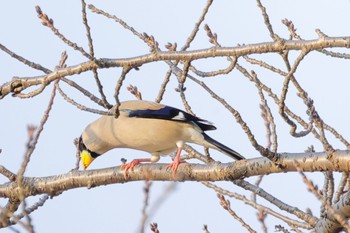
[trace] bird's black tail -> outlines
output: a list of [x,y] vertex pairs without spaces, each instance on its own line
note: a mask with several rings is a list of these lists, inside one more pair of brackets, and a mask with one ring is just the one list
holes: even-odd
[[203,134],[205,140],[212,145],[211,147],[220,151],[233,158],[234,159],[238,160],[245,159],[244,157],[237,152],[226,146],[215,140],[207,135],[208,134],[202,133],[202,136]]

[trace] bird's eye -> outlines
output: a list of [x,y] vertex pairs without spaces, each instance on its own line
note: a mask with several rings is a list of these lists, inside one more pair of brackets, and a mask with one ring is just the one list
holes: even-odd
[[82,136],[80,136],[78,144],[79,146],[79,150],[80,152],[87,149],[85,145],[82,140]]

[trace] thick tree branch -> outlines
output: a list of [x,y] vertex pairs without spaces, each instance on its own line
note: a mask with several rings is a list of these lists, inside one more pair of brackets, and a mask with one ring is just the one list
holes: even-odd
[[[283,166],[277,166],[272,162],[265,158],[260,158],[237,161],[233,163],[226,163],[214,162],[208,165],[184,163],[180,165],[175,179],[178,181],[215,181],[232,180],[264,174],[285,172],[298,170],[295,161],[303,168],[303,171],[348,171],[350,167],[350,151],[341,151],[339,150],[334,152],[332,161],[327,159],[328,153],[324,152],[312,153],[303,153],[295,154],[289,153],[281,154],[280,161]],[[16,182],[9,182],[0,186],[0,197],[17,199],[19,192],[26,197],[41,194],[47,194],[54,195],[57,193],[71,189],[82,187],[88,187],[88,188],[115,183],[122,183],[134,181],[147,180],[169,181],[174,180],[172,174],[165,169],[166,164],[143,164],[135,167],[135,171],[129,173],[129,177],[125,178],[123,169],[121,172],[119,167],[114,167],[102,169],[83,171],[72,171],[68,173],[60,175],[47,177],[23,177],[22,186],[21,191]]]

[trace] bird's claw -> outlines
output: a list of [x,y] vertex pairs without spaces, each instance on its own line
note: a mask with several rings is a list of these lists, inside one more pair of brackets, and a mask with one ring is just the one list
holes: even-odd
[[123,169],[125,169],[124,172],[124,177],[127,178],[128,174],[129,169],[130,170],[133,171],[135,166],[141,163],[140,162],[139,160],[134,160],[129,163],[125,163],[120,166],[121,169],[125,168]]
[[179,163],[180,162],[176,163],[174,162],[176,161],[173,162],[166,166],[166,170],[172,170],[173,176],[175,176]]
[[175,158],[173,162],[166,166],[166,170],[172,170],[173,179],[174,177],[175,179],[175,177],[179,164],[182,163],[186,162],[179,159]]

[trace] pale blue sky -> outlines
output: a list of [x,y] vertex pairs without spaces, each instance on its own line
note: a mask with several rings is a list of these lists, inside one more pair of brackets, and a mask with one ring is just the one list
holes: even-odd
[[[100,187],[89,190],[85,188],[68,191],[50,201],[31,215],[36,232],[136,232],[141,218],[144,181]],[[40,5],[43,11],[53,18],[56,27],[68,38],[88,50],[84,27],[82,23],[80,1],[23,1],[16,0],[3,3],[0,12],[0,43],[22,56],[51,69],[56,66],[63,51],[68,53],[67,65],[76,65],[86,59],[63,43],[47,28],[43,27],[35,12],[34,5]],[[137,30],[154,36],[162,49],[167,42],[177,42],[179,49],[183,45],[204,7],[205,1],[95,1],[87,2],[121,18]],[[243,228],[221,207],[215,193],[196,182],[178,183],[175,191],[150,220],[157,223],[161,232],[201,232],[203,224],[207,224],[211,232],[244,232]],[[348,120],[349,78],[349,60],[335,59],[313,52],[302,63],[296,73],[296,77],[315,102],[317,109],[325,121],[336,128],[346,137],[350,137]],[[75,148],[72,142],[74,138],[79,136],[84,127],[99,116],[81,111],[67,103],[58,95],[44,131],[26,172],[26,176],[46,176],[64,173],[73,168],[75,160]],[[263,1],[275,30],[281,37],[288,38],[288,32],[280,20],[287,18],[293,21],[301,38],[316,39],[315,29],[318,28],[330,36],[349,36],[350,1],[275,1]],[[31,99],[19,99],[8,96],[0,101],[1,119],[0,147],[3,151],[0,157],[0,164],[15,172],[20,166],[25,148],[27,124],[39,124],[53,87],[49,86],[41,95]],[[204,21],[217,33],[221,45],[228,46],[271,41],[260,12],[255,1],[215,1]],[[186,85],[188,100],[196,114],[215,123],[218,130],[209,133],[214,138],[233,148],[248,158],[260,156],[251,146],[245,134],[229,113],[199,87],[188,81]],[[240,112],[261,144],[266,143],[263,121],[260,116],[259,101],[255,86],[249,82],[236,70],[227,76],[204,80]],[[115,58],[130,57],[148,53],[149,49],[143,42],[111,20],[87,11],[94,43],[96,57]],[[277,197],[303,210],[309,206],[318,217],[320,203],[306,189],[297,174],[278,174],[265,177],[261,186]],[[130,84],[137,85],[146,100],[154,100],[167,70],[166,63],[159,62],[142,66],[139,71],[132,71],[126,80],[120,96],[121,100],[134,99],[124,88]],[[321,145],[310,136],[302,139],[291,138],[280,118],[275,116],[278,125],[279,151],[302,152],[312,143],[317,150],[322,150]],[[28,77],[42,74],[23,65],[0,51],[1,84],[10,80],[13,76]],[[134,158],[149,157],[147,153],[128,150],[114,150],[98,159],[91,165],[91,169],[120,165],[120,157],[126,157],[130,161]],[[120,74],[120,69],[99,70],[108,100],[113,103],[113,94],[116,81]],[[253,209],[230,198],[233,209],[259,232],[260,227]],[[279,94],[284,79],[252,66],[246,66],[248,70],[255,69],[262,81],[268,83]],[[173,78],[164,99],[164,103],[184,109],[179,96],[173,89],[178,85]],[[227,67],[225,59],[209,59],[193,64],[205,71]],[[305,108],[292,88],[286,102],[295,111],[306,119]],[[190,49],[206,48],[211,46],[202,27]],[[85,87],[96,91],[91,73],[86,73],[72,78]],[[169,183],[156,181],[151,188],[150,207]],[[78,101],[93,107],[97,107],[76,92],[62,83],[62,87]],[[277,55],[253,56],[265,60],[284,69],[283,63]],[[250,194],[226,182],[219,182],[222,186],[249,197]],[[270,233],[274,231],[274,225],[282,223],[269,215],[267,221]],[[229,158],[213,150],[213,158],[228,163]],[[317,174],[307,174],[322,186],[322,181]],[[344,149],[343,145],[330,138],[335,148]],[[168,158],[162,158],[160,162],[170,162]],[[29,199],[35,202],[37,197]],[[275,113],[276,107],[271,106]],[[293,53],[294,58],[299,53]]]

